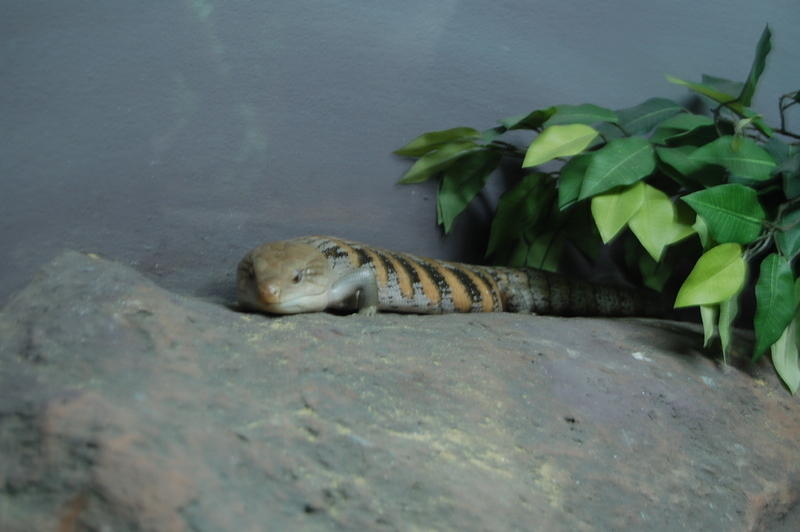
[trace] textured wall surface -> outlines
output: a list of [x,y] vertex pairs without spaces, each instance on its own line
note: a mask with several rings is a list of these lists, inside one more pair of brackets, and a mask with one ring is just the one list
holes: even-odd
[[775,47],[756,103],[772,113],[777,94],[798,88],[800,10],[795,0],[679,2],[473,1],[446,0],[393,2],[278,0],[266,2],[194,0],[3,2],[0,20],[0,213],[0,302],[21,286],[39,265],[65,247],[95,252],[130,264],[173,289],[197,295],[224,298],[229,294],[233,267],[244,251],[262,241],[312,233],[328,233],[434,256],[475,260],[486,228],[487,206],[478,205],[444,242],[435,226],[434,188],[395,186],[407,163],[390,152],[422,131],[460,125],[491,126],[496,119],[559,103],[596,103],[614,108],[631,105],[653,95],[681,98],[684,91],[663,81],[665,72],[696,80],[703,72],[739,79],[746,75],[756,42],[765,22],[772,24]]

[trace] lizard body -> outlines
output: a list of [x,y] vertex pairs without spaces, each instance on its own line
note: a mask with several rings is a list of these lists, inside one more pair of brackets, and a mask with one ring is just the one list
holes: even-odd
[[249,252],[239,263],[237,274],[238,301],[246,308],[276,314],[315,312],[330,309],[372,314],[378,311],[416,313],[483,312],[530,312],[540,314],[598,316],[655,316],[663,313],[657,294],[649,296],[631,289],[602,286],[535,269],[472,265],[425,258],[327,236],[311,236],[264,244]]

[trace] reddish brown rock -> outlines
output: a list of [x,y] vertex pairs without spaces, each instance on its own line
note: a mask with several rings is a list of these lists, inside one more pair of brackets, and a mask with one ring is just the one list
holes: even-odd
[[54,259],[0,314],[0,530],[326,530],[330,529],[597,530],[796,530],[800,521],[800,406],[775,380],[770,367],[724,368],[698,351],[701,339],[691,326],[646,320],[574,319],[503,314],[480,315],[343,317],[321,314],[275,318],[237,313],[227,308],[164,291],[127,267],[71,252]]

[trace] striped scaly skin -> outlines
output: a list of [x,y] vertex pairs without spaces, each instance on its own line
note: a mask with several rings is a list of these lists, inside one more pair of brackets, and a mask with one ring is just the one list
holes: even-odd
[[369,315],[379,311],[430,314],[456,312],[525,312],[566,316],[662,316],[665,312],[657,293],[649,294],[629,289],[597,285],[534,269],[482,266],[429,259],[326,236],[311,236],[261,245],[248,253],[239,263],[237,275],[238,298],[243,308],[275,314],[288,314],[334,310],[355,311]]

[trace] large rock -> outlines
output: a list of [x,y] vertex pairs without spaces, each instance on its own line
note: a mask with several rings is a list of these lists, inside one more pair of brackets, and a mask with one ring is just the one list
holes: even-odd
[[799,403],[777,384],[768,365],[742,370],[723,367],[697,351],[701,340],[692,326],[646,320],[576,319],[503,314],[485,315],[343,317],[321,314],[274,318],[247,314],[164,291],[133,270],[98,258],[70,252],[56,258],[0,315],[0,531],[142,530],[165,531],[385,529],[516,530],[796,530],[800,521]]

